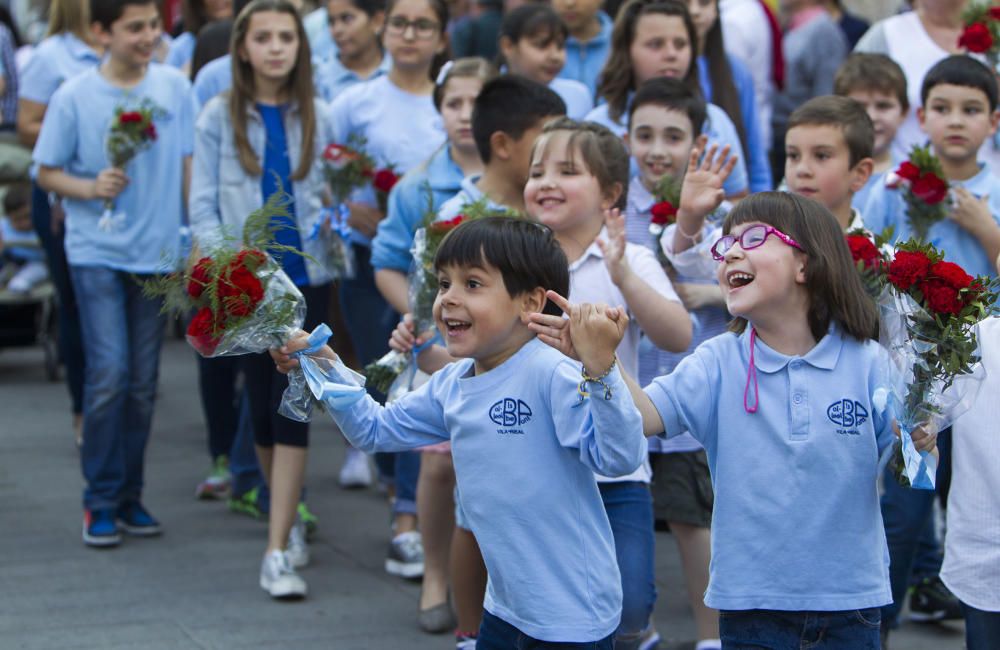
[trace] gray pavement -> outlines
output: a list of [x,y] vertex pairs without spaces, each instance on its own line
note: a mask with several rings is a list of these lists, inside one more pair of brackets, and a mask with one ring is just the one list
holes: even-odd
[[[320,517],[319,533],[312,547],[312,564],[302,572],[311,589],[308,599],[297,603],[276,603],[257,587],[257,574],[266,536],[266,524],[229,512],[221,502],[195,502],[192,490],[208,469],[204,427],[198,395],[194,352],[173,338],[164,347],[158,405],[147,460],[145,503],[163,523],[166,532],[161,539],[128,539],[118,550],[98,551],[86,548],[81,543],[80,471],[70,428],[69,404],[64,385],[46,382],[40,349],[0,350],[0,575],[0,649],[149,649],[310,648],[444,650],[454,647],[449,636],[424,636],[415,625],[419,586],[387,576],[382,567],[389,532],[386,502],[373,490],[346,492],[335,485],[344,445],[331,424],[323,421],[313,429],[308,478],[310,508]],[[657,584],[660,596],[654,619],[670,650],[693,647],[694,634],[673,538],[657,533]],[[964,644],[961,624],[922,626],[906,623],[892,638],[892,650],[958,650]]]

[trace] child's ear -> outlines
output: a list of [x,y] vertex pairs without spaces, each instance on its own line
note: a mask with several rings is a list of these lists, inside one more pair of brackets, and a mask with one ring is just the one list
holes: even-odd
[[605,195],[602,201],[602,210],[609,210],[617,204],[622,194],[623,190],[622,184],[616,182],[612,187]]
[[796,274],[795,279],[797,284],[806,284],[807,272],[808,256],[804,253],[799,251],[795,251],[796,263]]
[[385,21],[385,11],[380,10],[371,15],[370,22],[373,30],[377,35],[381,35],[384,29]]
[[923,106],[916,108],[916,115],[919,127],[923,130],[926,116],[926,112]]
[[104,28],[100,22],[95,21],[90,24],[90,31],[96,42],[100,44],[102,47],[107,48],[110,41],[110,32]]
[[509,67],[510,54],[513,48],[513,42],[509,36],[501,36],[498,43],[501,55]]
[[859,161],[853,168],[848,171],[851,178],[850,187],[852,193],[857,193],[863,188],[870,178],[874,167],[874,162],[872,158],[868,157]]
[[491,159],[495,158],[506,161],[510,159],[511,155],[511,146],[513,141],[507,133],[502,131],[496,131],[491,134],[489,141],[490,143],[490,155]]
[[990,119],[991,127],[990,133],[991,135],[995,133],[998,127],[998,121],[1000,121],[1000,110],[994,110],[992,114]]
[[527,323],[529,314],[542,312],[546,303],[546,290],[542,287],[537,287],[522,294],[521,299],[521,319],[523,323]]

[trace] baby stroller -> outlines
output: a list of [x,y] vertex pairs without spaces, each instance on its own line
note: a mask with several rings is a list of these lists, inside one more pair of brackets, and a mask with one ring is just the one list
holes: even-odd
[[[25,292],[11,291],[5,288],[0,288],[0,349],[14,347],[39,346],[43,349],[46,375],[50,381],[57,381],[59,377],[59,362],[57,348],[55,308],[55,290],[50,280],[46,279]],[[0,287],[6,286],[5,278],[0,277]],[[4,269],[0,269],[0,276],[4,274]]]

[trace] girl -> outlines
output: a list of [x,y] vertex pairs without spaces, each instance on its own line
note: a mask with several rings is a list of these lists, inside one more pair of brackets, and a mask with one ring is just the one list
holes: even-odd
[[719,11],[719,0],[688,0],[688,8],[697,31],[699,48],[697,62],[700,86],[707,102],[713,102],[725,111],[735,126],[740,138],[742,157],[748,163],[749,185],[751,193],[773,189],[773,185],[766,145],[761,132],[761,119],[757,107],[752,76],[742,62],[726,53]]
[[191,64],[197,38],[202,27],[212,22],[231,18],[233,13],[232,0],[183,0],[182,7],[182,22],[184,31],[171,41],[164,63],[182,70],[186,76],[191,77]]
[[[38,137],[48,103],[58,87],[66,80],[87,69],[100,63],[104,51],[91,32],[89,4],[76,0],[53,0],[50,7],[48,35],[35,49],[19,77],[19,95],[17,115],[17,131],[22,142],[33,147]],[[66,368],[66,380],[72,403],[72,426],[77,447],[82,445],[82,421],[84,354],[76,302],[69,276],[64,245],[63,211],[60,205],[49,205],[49,195],[33,182],[32,217],[37,232],[45,250],[50,272],[58,294],[60,356]]]
[[[306,327],[313,327],[327,317],[331,287],[330,279],[322,265],[323,253],[317,242],[304,238],[320,216],[324,174],[315,160],[332,137],[322,112],[322,102],[314,98],[309,50],[297,11],[287,0],[256,0],[242,11],[234,23],[232,44],[233,88],[208,102],[198,119],[189,213],[195,238],[204,245],[217,242],[220,225],[240,234],[246,217],[276,191],[287,191],[293,198],[288,207],[291,217],[275,218],[277,241],[312,256],[281,255],[281,266],[304,294],[307,305]],[[307,586],[293,568],[309,562],[301,521],[296,522],[296,508],[302,488],[309,426],[277,415],[277,407],[287,382],[276,373],[264,354],[244,357],[244,369],[258,458],[271,494],[268,542],[260,574],[260,586],[276,598],[303,597]]]
[[[625,372],[638,373],[640,328],[655,345],[676,352],[684,350],[691,340],[691,321],[662,268],[648,248],[625,242],[624,218],[618,214],[628,182],[629,157],[620,139],[604,127],[563,118],[548,124],[535,144],[529,176],[524,192],[528,215],[551,228],[570,262],[570,291],[576,300],[625,306],[633,318],[616,353]],[[636,472],[614,479],[596,476],[615,540],[616,556],[622,577],[623,608],[620,626],[616,632],[615,649],[639,648],[655,602],[652,503],[649,487],[651,471],[647,460]]]
[[574,119],[582,119],[593,107],[593,99],[587,87],[579,81],[557,77],[565,64],[568,29],[560,17],[549,5],[532,3],[518,7],[505,16],[500,28],[499,46],[502,64],[506,65],[507,71],[548,86],[562,97],[567,107],[567,115]]
[[327,57],[318,64],[315,75],[317,92],[325,101],[331,102],[344,90],[355,83],[372,79],[388,72],[390,60],[384,54],[380,40],[385,21],[384,2],[377,0],[329,0],[326,7],[329,23],[329,30],[337,47],[336,55]]
[[[780,647],[822,643],[839,648],[879,647],[880,606],[889,602],[888,558],[877,493],[880,458],[893,449],[893,425],[878,397],[886,385],[886,359],[877,342],[878,310],[865,293],[836,219],[818,203],[787,193],[766,192],[754,195],[737,205],[724,222],[724,236],[711,247],[719,262],[717,276],[735,320],[730,332],[705,342],[668,376],[658,378],[643,391],[630,381],[648,435],[689,431],[705,446],[716,496],[713,515],[712,562],[706,604],[721,610],[720,631],[724,648],[762,644]],[[543,340],[572,354],[574,341],[561,319],[535,315],[535,329]],[[913,440],[919,450],[934,450],[936,436],[918,431]],[[570,313],[580,309],[559,300]]]
[[[407,273],[412,262],[410,250],[414,234],[429,207],[435,214],[444,202],[460,191],[462,178],[482,172],[482,165],[471,131],[472,106],[483,84],[496,76],[496,69],[483,58],[464,58],[447,66],[435,87],[434,100],[448,136],[447,144],[401,180],[390,196],[387,215],[372,243],[372,263],[378,288],[393,309],[404,314],[409,311]],[[449,444],[422,449],[416,503],[425,556],[419,619],[420,627],[427,632],[443,632],[456,628],[448,601],[449,553],[451,549],[456,576],[455,603],[459,614],[458,629],[475,632],[479,624],[478,614],[466,615],[460,583],[464,584],[464,569],[470,561],[474,567],[483,564],[476,545],[458,537],[463,533],[454,529],[453,502],[455,479]],[[405,318],[405,333],[412,338],[412,319]],[[478,589],[479,601],[472,609],[481,611],[482,589]]]
[[[685,5],[673,0],[631,0],[620,10],[615,26],[611,51],[600,78],[598,95],[608,102],[597,107],[586,118],[606,126],[618,135],[624,135],[626,129],[625,118],[632,94],[647,79],[664,76],[680,78],[700,93],[696,64],[697,34]],[[732,122],[722,109],[710,103],[704,131],[710,142],[721,146],[729,145],[731,151],[741,151],[741,146],[738,134]],[[742,157],[725,184],[727,198],[739,198],[748,192],[747,169]]]

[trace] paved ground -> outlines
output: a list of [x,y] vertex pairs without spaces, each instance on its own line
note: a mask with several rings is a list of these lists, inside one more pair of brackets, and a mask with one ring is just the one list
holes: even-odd
[[[344,447],[329,423],[315,427],[308,479],[311,507],[320,517],[320,533],[312,548],[313,563],[303,574],[309,582],[310,598],[294,605],[272,602],[257,586],[257,572],[265,541],[265,524],[228,512],[222,504],[195,502],[191,494],[208,465],[193,353],[180,342],[171,339],[164,348],[160,392],[152,441],[148,450],[146,504],[163,522],[167,533],[158,540],[129,540],[119,549],[101,552],[85,548],[80,541],[80,471],[71,437],[68,401],[63,385],[45,382],[40,349],[0,351],[0,550],[0,650],[65,648],[126,649],[333,648],[339,650],[448,649],[449,637],[424,636],[416,626],[418,586],[389,577],[381,568],[388,534],[385,501],[373,491],[343,492],[334,483]],[[674,542],[668,534],[657,534],[657,582],[660,594],[655,620],[669,650],[689,648],[694,632],[684,597]],[[920,627],[907,623],[893,638],[893,650],[956,650],[963,647],[961,625]]]

